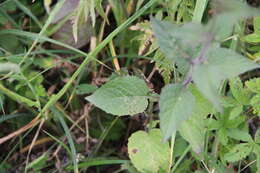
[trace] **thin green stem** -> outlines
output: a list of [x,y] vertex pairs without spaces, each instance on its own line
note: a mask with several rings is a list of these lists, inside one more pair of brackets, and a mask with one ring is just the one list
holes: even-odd
[[171,171],[171,168],[174,163],[173,158],[173,153],[175,141],[176,133],[175,131],[172,135],[171,140],[171,144],[170,151],[171,149],[170,154],[170,161],[168,169],[168,173],[172,172]]
[[173,173],[174,173],[174,172],[177,168],[183,159],[190,150],[191,148],[191,146],[188,146],[180,157],[175,164],[171,171]]
[[38,104],[34,101],[31,100],[16,93],[8,89],[1,84],[0,85],[0,91],[4,94],[11,98],[19,103],[21,103],[25,104],[30,107],[34,107],[32,106],[38,107]]

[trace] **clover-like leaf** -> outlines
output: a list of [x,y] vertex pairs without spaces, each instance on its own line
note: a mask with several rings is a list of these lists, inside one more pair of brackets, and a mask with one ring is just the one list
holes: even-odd
[[129,137],[128,147],[128,151],[130,159],[133,164],[137,169],[139,171],[142,173],[151,173],[166,172],[168,167],[170,163],[170,148],[168,143],[163,143],[162,140],[162,135],[160,130],[158,129],[153,129],[148,133],[141,131],[136,132]]
[[238,144],[233,148],[228,153],[224,155],[224,159],[229,162],[235,162],[240,160],[244,158],[250,154],[253,149],[253,148],[250,144],[246,143],[241,143],[243,144]]
[[163,88],[160,98],[159,104],[160,108],[160,114],[159,112],[160,121],[160,125],[164,138],[164,140],[167,140],[180,126],[183,122],[184,121],[188,119],[188,117],[192,115],[193,108],[195,104],[195,99],[191,92],[184,88],[183,88],[181,84],[172,84]]
[[230,79],[229,85],[230,83],[230,89],[232,93],[233,96],[237,101],[238,102],[244,105],[248,105],[250,101],[250,94],[248,90],[244,89],[243,84],[239,77],[235,77],[237,78]]
[[259,93],[260,95],[260,78],[254,78],[248,81],[245,82],[247,83],[245,83],[248,89],[253,92],[255,93]]
[[143,112],[146,108],[148,104],[148,100],[147,97],[149,90],[145,82],[137,77],[132,76],[128,76],[124,77],[118,77],[108,82],[98,89],[90,96],[85,98],[96,106],[108,113],[120,116],[125,115],[132,115]]

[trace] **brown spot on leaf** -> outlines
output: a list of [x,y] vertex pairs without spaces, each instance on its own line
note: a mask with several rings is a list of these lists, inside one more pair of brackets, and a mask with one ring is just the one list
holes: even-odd
[[138,149],[133,149],[132,151],[135,155],[138,151]]

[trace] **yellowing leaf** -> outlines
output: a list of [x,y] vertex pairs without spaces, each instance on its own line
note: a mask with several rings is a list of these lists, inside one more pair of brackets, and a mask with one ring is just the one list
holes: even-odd
[[159,129],[153,129],[148,133],[141,131],[136,132],[129,138],[128,147],[128,151],[130,159],[133,164],[137,169],[139,171],[142,173],[151,173],[166,172],[168,167],[170,163],[170,151],[169,144],[167,143],[163,143],[162,140],[162,135]]

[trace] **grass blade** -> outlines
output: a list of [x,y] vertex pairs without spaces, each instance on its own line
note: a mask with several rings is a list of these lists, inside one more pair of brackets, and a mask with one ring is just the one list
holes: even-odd
[[74,171],[75,173],[79,173],[77,160],[77,156],[75,147],[72,136],[71,135],[68,127],[61,113],[55,109],[51,108],[52,113],[53,111],[54,116],[56,116],[60,122],[62,126],[68,141],[71,151],[71,155],[73,162],[74,167]]
[[208,0],[197,0],[196,3],[195,9],[193,15],[192,21],[195,22],[196,22],[200,23],[202,19],[205,9],[208,3]]

